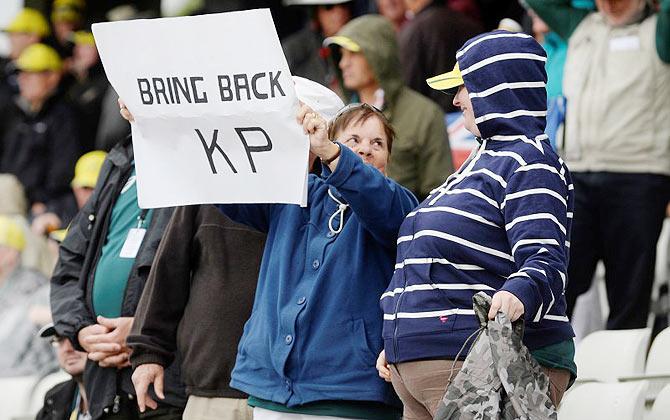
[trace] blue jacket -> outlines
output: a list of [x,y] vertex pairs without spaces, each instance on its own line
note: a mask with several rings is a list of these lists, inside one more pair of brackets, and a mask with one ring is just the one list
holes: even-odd
[[[322,178],[310,174],[308,204],[305,209],[295,205],[221,205],[221,209],[232,219],[259,229],[268,235],[261,266],[252,315],[245,326],[230,385],[253,396],[292,406],[320,400],[351,400],[392,402],[390,387],[377,376],[375,365],[377,355],[382,348],[381,332],[382,315],[377,302],[392,276],[398,229],[404,218],[418,203],[410,192],[365,163],[351,150],[343,146],[337,169],[331,174],[326,167]],[[328,222],[340,206],[329,194],[329,190],[335,198],[349,206],[344,212],[344,226],[339,234],[332,234]],[[331,223],[336,231],[341,217],[336,214]]]
[[524,305],[526,326],[524,343],[532,350],[571,339],[574,334],[566,315],[565,289],[574,196],[569,170],[552,148],[544,135],[546,107],[544,51],[530,36],[498,31],[476,37],[466,43],[456,56],[471,99],[475,120],[483,139],[473,156],[439,188],[435,189],[417,209],[408,215],[399,232],[397,261],[391,284],[380,300],[384,315],[383,333],[387,360],[392,363],[423,359],[454,358],[469,335],[479,327],[472,305],[472,296],[480,290],[492,295],[500,289],[515,295]]

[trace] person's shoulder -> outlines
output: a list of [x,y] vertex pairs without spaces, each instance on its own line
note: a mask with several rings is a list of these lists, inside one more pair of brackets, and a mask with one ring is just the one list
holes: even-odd
[[61,401],[70,401],[73,399],[75,391],[78,386],[74,379],[70,379],[63,382],[57,384],[48,390],[45,395],[45,402],[48,403],[50,399]]
[[550,166],[560,171],[565,164],[547,140],[531,141],[522,141],[520,140],[507,143],[501,150],[513,152],[521,158],[522,162],[521,166],[538,165],[545,165]]

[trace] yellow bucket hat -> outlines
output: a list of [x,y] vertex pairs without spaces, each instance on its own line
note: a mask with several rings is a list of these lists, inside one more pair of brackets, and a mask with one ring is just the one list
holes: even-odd
[[103,163],[106,157],[106,153],[103,151],[93,151],[85,154],[79,158],[75,166],[75,175],[71,183],[71,187],[90,188],[94,188]]
[[56,71],[60,71],[62,68],[62,62],[61,58],[55,49],[44,44],[38,43],[27,47],[19,56],[16,61],[16,65],[19,70],[29,72]]
[[458,62],[457,62],[454,67],[452,71],[441,74],[430,78],[426,80],[427,84],[433,89],[438,90],[447,90],[455,88],[460,86],[464,84],[464,83]]
[[49,25],[46,19],[38,10],[30,8],[24,8],[5,29],[6,32],[13,33],[26,33],[35,34],[41,37],[47,37],[50,33]]
[[83,13],[85,6],[85,2],[82,0],[54,0],[51,18],[52,22],[67,22],[76,23],[81,21],[83,17]]
[[346,49],[347,50],[353,52],[361,52],[361,47],[357,43],[350,38],[345,36],[340,35],[337,35],[326,38],[323,43],[324,46],[329,46],[334,44]]
[[20,225],[10,218],[9,217],[0,215],[0,246],[5,246],[21,252],[25,247],[26,239],[23,230]]

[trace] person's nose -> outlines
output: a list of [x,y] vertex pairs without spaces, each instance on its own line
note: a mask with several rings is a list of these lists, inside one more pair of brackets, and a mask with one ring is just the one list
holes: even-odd
[[455,107],[460,107],[460,105],[459,94],[455,95],[452,102]]
[[67,353],[72,352],[74,351],[74,347],[70,341],[69,339],[65,339],[61,341],[60,345],[63,351]]
[[370,145],[366,142],[361,142],[358,147],[357,151],[359,155],[364,156],[369,156],[371,155],[372,149]]
[[347,65],[347,59],[344,57],[342,57],[339,62],[339,66],[340,70],[344,70]]

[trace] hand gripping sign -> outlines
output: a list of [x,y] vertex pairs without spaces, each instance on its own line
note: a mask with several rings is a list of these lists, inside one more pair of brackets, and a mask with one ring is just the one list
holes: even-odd
[[140,20],[94,24],[93,32],[108,79],[135,118],[132,129],[137,175],[138,199],[140,207],[149,208],[208,203],[284,203],[305,204],[309,141],[295,120],[298,104],[292,79],[268,9],[187,17]]

